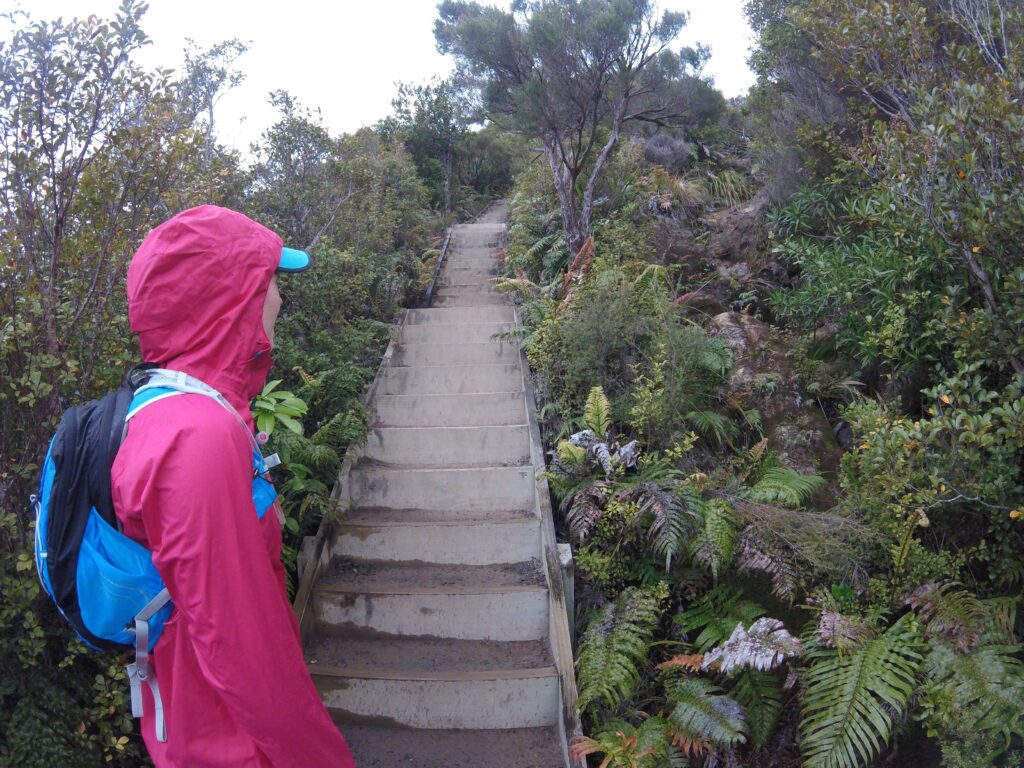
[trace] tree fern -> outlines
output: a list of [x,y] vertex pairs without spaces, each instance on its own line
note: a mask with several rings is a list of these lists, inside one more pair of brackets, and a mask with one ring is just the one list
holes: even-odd
[[704,504],[700,507],[701,519],[699,534],[691,541],[691,553],[694,560],[710,569],[716,582],[720,575],[732,562],[737,541],[737,530],[735,517],[728,502],[721,499]]
[[616,600],[603,606],[587,628],[581,643],[581,651],[577,664],[577,681],[579,688],[578,706],[582,712],[600,702],[614,709],[631,696],[640,680],[639,667],[647,662],[649,647],[661,616],[663,603],[667,595],[667,588],[663,583],[655,587],[645,588],[632,587],[623,591]]
[[973,650],[968,654],[957,654],[950,646],[934,642],[925,662],[925,668],[928,678],[925,687],[925,699],[938,702],[949,710],[948,714],[959,719],[968,718],[971,728],[1004,735],[1008,740],[1012,733],[1024,737],[1024,724],[1021,719],[1021,713],[1024,708],[1024,663],[1018,657],[1021,651],[1021,645],[984,645]]
[[676,621],[688,636],[697,633],[696,637],[691,641],[698,650],[704,652],[720,644],[730,636],[738,623],[749,625],[766,613],[765,609],[753,602],[742,598],[739,588],[728,586],[720,586],[712,589],[692,604]]
[[667,718],[675,740],[693,753],[705,751],[709,746],[730,748],[745,743],[747,736],[747,727],[741,705],[708,680],[703,678],[686,677],[670,680],[668,684],[668,696],[672,709]]
[[835,649],[819,647],[810,652],[811,665],[807,675],[807,690],[802,704],[801,731],[801,749],[807,768],[853,768],[870,764],[891,737],[894,719],[901,717],[906,710],[922,660],[918,637],[907,614],[885,632],[867,642],[859,649],[840,657]]
[[767,745],[773,733],[783,708],[783,693],[779,678],[776,674],[757,670],[745,669],[735,678],[735,682],[729,694],[742,706],[753,746],[759,749]]
[[747,491],[746,496],[753,501],[764,504],[778,504],[790,507],[798,507],[807,502],[814,493],[825,485],[824,479],[816,475],[804,475],[784,466],[770,466],[763,469],[756,483]]

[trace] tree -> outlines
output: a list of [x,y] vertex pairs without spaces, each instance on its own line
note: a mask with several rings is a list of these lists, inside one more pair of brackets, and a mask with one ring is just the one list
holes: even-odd
[[395,114],[381,123],[382,132],[400,134],[418,169],[420,176],[432,187],[438,190],[437,198],[445,214],[451,211],[453,201],[457,155],[467,133],[468,117],[465,104],[458,89],[452,81],[435,78],[432,82],[420,85],[398,83],[398,93],[392,102]]
[[215,146],[214,131],[215,127],[214,110],[217,103],[227,90],[238,86],[246,75],[235,67],[236,60],[248,50],[248,45],[236,38],[223,41],[205,50],[200,49],[191,38],[186,38],[187,46],[184,53],[185,75],[178,85],[180,102],[187,115],[187,122],[191,124],[200,115],[206,116],[203,128],[205,139],[204,157],[208,166]]
[[557,192],[568,246],[576,253],[589,237],[596,183],[627,121],[667,122],[683,107],[672,95],[671,82],[677,80],[687,66],[699,65],[701,53],[690,50],[676,55],[667,49],[687,20],[683,14],[666,12],[659,18],[652,0],[516,0],[509,12],[462,0],[443,0],[434,31],[440,52],[454,54],[464,77],[478,90],[486,116],[519,132],[540,138]]

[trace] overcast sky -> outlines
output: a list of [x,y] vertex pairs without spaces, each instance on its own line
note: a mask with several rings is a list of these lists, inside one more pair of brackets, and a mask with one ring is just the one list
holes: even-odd
[[[180,67],[186,37],[205,47],[234,36],[249,43],[250,49],[237,63],[246,76],[244,83],[223,98],[216,111],[219,139],[243,151],[273,122],[274,110],[266,103],[269,91],[285,88],[307,106],[319,108],[327,125],[336,132],[352,131],[388,115],[396,81],[420,82],[451,71],[451,61],[436,52],[432,31],[436,0],[185,0],[152,0],[143,27],[153,42],[140,55],[140,60],[150,66]],[[707,71],[727,97],[743,94],[754,80],[745,63],[752,37],[742,11],[743,0],[661,0],[660,8],[690,12],[690,22],[679,39],[679,44],[707,43],[713,53]],[[0,0],[0,11],[27,9],[35,19],[93,15],[113,17],[120,0]]]

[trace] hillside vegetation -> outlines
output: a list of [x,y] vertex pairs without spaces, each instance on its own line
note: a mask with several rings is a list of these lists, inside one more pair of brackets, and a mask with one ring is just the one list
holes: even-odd
[[458,0],[439,3],[434,38],[458,65],[451,79],[398,85],[393,112],[371,128],[339,137],[285,91],[270,95],[280,117],[244,157],[217,144],[214,119],[218,96],[244,78],[245,46],[237,40],[187,52],[182,72],[146,71],[133,58],[144,41],[144,4],[125,0],[116,19],[61,23],[13,17],[13,38],[0,52],[0,668],[0,766],[139,766],[144,752],[127,709],[128,689],[119,660],[85,653],[41,594],[30,552],[34,522],[27,505],[46,444],[64,408],[112,388],[135,359],[122,289],[127,263],[150,227],[189,205],[215,203],[240,209],[314,254],[315,273],[285,280],[273,386],[255,404],[286,464],[277,479],[287,514],[285,559],[292,575],[299,542],[333,511],[328,496],[344,449],[366,433],[361,396],[379,361],[396,311],[421,300],[446,226],[501,195],[511,204],[505,271],[495,282],[519,304],[523,326],[506,335],[524,346],[534,376],[559,536],[574,547],[578,684],[584,732],[572,752],[600,768],[943,766],[1024,766],[1024,652],[1020,609],[1024,575],[1024,10],[1018,0],[748,0],[757,83],[746,97],[726,100],[702,72],[710,52],[674,43],[686,16],[660,12],[650,0],[530,0],[502,8]]

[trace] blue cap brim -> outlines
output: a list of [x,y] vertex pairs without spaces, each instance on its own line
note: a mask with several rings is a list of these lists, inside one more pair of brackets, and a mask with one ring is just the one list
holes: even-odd
[[277,272],[302,272],[309,268],[311,264],[311,260],[309,254],[304,251],[285,247],[282,252]]

